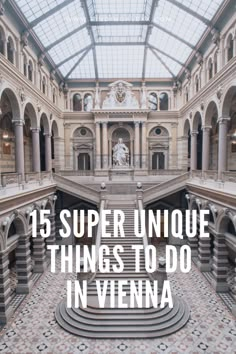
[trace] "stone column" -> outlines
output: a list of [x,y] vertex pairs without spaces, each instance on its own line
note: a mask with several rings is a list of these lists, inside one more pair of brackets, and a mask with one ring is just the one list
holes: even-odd
[[34,273],[43,273],[46,268],[46,264],[45,245],[45,239],[41,237],[40,232],[40,224],[38,227],[37,233],[37,237],[35,238],[33,238],[33,253],[34,263],[34,267],[33,269]]
[[100,123],[98,122],[96,122],[96,169],[101,169],[101,144],[100,127]]
[[218,150],[219,148],[218,155],[218,179],[222,179],[222,172],[226,171],[227,169],[227,139],[228,125],[228,121],[231,119],[222,117],[218,119],[219,127],[219,137]]
[[23,121],[21,120],[13,120],[14,125],[15,137],[15,150],[16,168],[16,172],[22,175],[22,179],[24,180],[24,174],[25,170],[24,161],[24,146],[23,127]]
[[211,271],[211,266],[210,262],[211,258],[211,239],[209,234],[209,237],[199,238],[198,257],[198,261],[197,265],[201,272],[207,272]]
[[[197,257],[198,255],[198,245],[199,239],[198,232],[197,230],[197,235],[195,237],[189,238],[187,236],[187,242],[191,249],[191,257],[194,258],[192,257]],[[192,218],[190,222],[191,224],[191,228],[192,226]],[[197,229],[198,231],[198,227],[197,225]]]
[[171,168],[173,169],[177,169],[178,167],[178,159],[179,155],[178,154],[177,137],[178,136],[177,132],[178,124],[176,123],[172,123],[171,126],[171,133],[172,137],[171,142]]
[[135,122],[135,134],[134,151],[134,164],[135,168],[140,168],[140,139],[139,124],[140,124],[139,122]]
[[146,122],[142,122],[142,169],[146,169],[147,167],[147,138],[146,134],[147,136]]
[[72,169],[71,163],[72,159],[71,160],[70,145],[70,133],[71,135],[70,128],[71,128],[70,124],[66,124],[68,123],[64,124],[64,128],[65,128],[64,132],[65,144],[65,169],[68,170]]
[[40,160],[40,148],[39,135],[40,129],[38,128],[36,128],[31,130],[32,134],[32,146],[33,168],[33,172],[39,172],[41,171]]
[[107,169],[108,167],[108,137],[107,126],[107,122],[103,122],[102,125],[102,161],[103,169]]
[[132,138],[130,148],[130,163],[131,167],[134,167],[134,141]]
[[191,169],[192,171],[197,169],[197,136],[198,132],[194,131],[191,134]]
[[1,288],[0,295],[0,322],[4,324],[7,323],[7,322],[13,313],[13,309],[10,305],[10,299],[11,301],[10,292],[11,294],[10,285],[10,279],[9,270],[8,266],[9,266],[8,252],[7,251],[3,251],[1,252],[0,253],[0,290]]
[[52,170],[52,166],[51,149],[51,134],[45,134],[45,163],[46,171],[50,171]]
[[16,289],[16,293],[21,294],[28,294],[30,291],[33,285],[32,279],[31,278],[32,274],[31,269],[32,271],[31,261],[29,235],[20,235],[18,242],[18,245],[16,249],[16,267],[17,277],[18,281]]
[[213,274],[214,278],[212,281],[212,285],[216,291],[217,292],[227,292],[228,290],[227,278],[228,266],[228,252],[225,243],[225,239],[224,235],[220,234],[214,234],[214,242],[213,263]]
[[206,171],[209,170],[210,145],[210,133],[211,127],[204,126],[203,128],[202,126],[203,136],[203,141],[202,158],[202,171]]

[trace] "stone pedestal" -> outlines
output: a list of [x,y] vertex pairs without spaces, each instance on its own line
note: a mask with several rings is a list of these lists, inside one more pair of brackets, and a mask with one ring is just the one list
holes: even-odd
[[191,160],[190,158],[191,164],[191,169],[192,171],[197,169],[197,136],[198,132],[194,131],[191,134]]
[[223,235],[215,235],[214,240],[214,244],[213,265],[213,274],[214,278],[212,281],[212,285],[216,291],[217,292],[228,292],[229,287],[227,283],[228,260],[228,252],[226,248],[225,241],[225,239]]
[[8,254],[5,250],[5,252],[0,252],[0,323],[5,324],[9,320],[13,313],[13,309],[10,305],[10,299],[11,301],[10,294],[11,290],[10,289],[10,284],[9,267],[8,269],[9,263]]
[[188,242],[187,242],[191,249],[191,256],[193,257],[197,257],[198,255],[198,237],[196,236],[197,237],[189,238],[188,237]]
[[208,238],[200,238],[199,240],[198,257],[198,261],[197,265],[201,272],[207,272],[211,271],[211,263],[210,265],[211,257],[211,251],[210,249],[211,245],[211,241],[210,237]]
[[16,289],[16,293],[22,294],[26,294],[29,293],[33,285],[32,279],[31,278],[32,274],[31,257],[30,247],[29,236],[27,235],[23,236],[21,235],[18,241],[18,245],[16,249],[16,265],[17,277],[18,281]]
[[45,241],[39,234],[39,229],[38,229],[36,238],[33,238],[33,246],[34,264],[34,270],[33,268],[34,273],[43,273],[47,266],[46,263]]

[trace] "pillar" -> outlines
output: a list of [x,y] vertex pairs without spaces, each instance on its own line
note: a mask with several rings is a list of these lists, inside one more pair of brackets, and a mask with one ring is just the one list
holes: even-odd
[[40,129],[38,128],[36,128],[31,130],[32,134],[32,150],[33,168],[33,172],[39,172],[41,171],[40,160],[40,144],[39,135]]
[[103,122],[102,125],[102,161],[103,169],[107,169],[108,167],[108,137],[107,126],[107,122]]
[[222,179],[222,172],[226,171],[227,169],[227,140],[228,124],[228,120],[229,122],[230,118],[225,118],[223,117],[218,119],[219,127],[219,138],[218,149],[219,147],[218,156],[218,179]]
[[8,266],[9,266],[8,252],[7,251],[3,251],[1,252],[0,253],[0,290],[1,288],[0,295],[0,322],[4,324],[7,323],[7,322],[13,313],[13,309],[10,305],[10,299],[11,301],[10,292],[11,294],[10,285],[10,279],[9,270]]
[[139,124],[140,124],[139,122],[135,122],[135,135],[134,152],[134,164],[135,168],[140,168],[140,139]]
[[211,127],[202,127],[203,135],[203,140],[202,157],[202,171],[208,171],[209,169],[209,164],[210,146],[210,133]]
[[100,123],[98,122],[96,122],[96,169],[101,169],[101,144],[100,127]]
[[13,120],[14,125],[15,137],[15,150],[16,168],[16,172],[22,175],[22,179],[24,180],[24,173],[25,169],[24,164],[24,146],[23,127],[23,121],[21,120]]
[[[198,246],[199,238],[198,234],[194,237],[187,238],[188,241],[187,242],[189,246],[191,249],[191,257],[197,257],[198,255]],[[192,220],[190,222],[192,227]],[[197,226],[197,231],[198,229],[198,224]]]
[[213,269],[213,275],[214,279],[212,281],[212,285],[216,291],[217,292],[227,292],[228,290],[227,278],[228,266],[228,252],[225,243],[225,239],[224,235],[220,234],[214,234],[214,242],[213,263],[212,267]]
[[65,146],[65,169],[68,170],[72,169],[71,159],[70,146],[70,140],[71,128],[70,124],[66,123],[65,125],[64,123],[65,131],[64,129]]
[[45,134],[45,163],[46,171],[50,171],[52,170],[52,166],[51,149],[51,134]]
[[37,231],[37,237],[35,238],[33,238],[33,251],[34,267],[33,269],[34,273],[43,273],[46,268],[46,264],[45,245],[45,239],[41,237],[40,233],[40,229],[41,227],[39,224]]
[[51,228],[50,236],[49,237],[44,240],[46,240],[46,244],[49,245],[55,245],[56,243],[56,228],[55,215],[54,213],[52,214],[47,218],[50,220]]
[[147,167],[147,138],[146,134],[147,136],[146,122],[142,122],[142,169],[146,169]]
[[194,131],[191,134],[191,171],[196,170],[197,168],[197,136],[198,132]]
[[32,269],[31,260],[31,255],[30,246],[29,235],[20,235],[18,242],[18,245],[16,249],[16,265],[17,279],[18,281],[16,289],[16,293],[21,294],[28,294],[30,291],[33,285],[32,279],[31,278],[32,274],[31,269]]
[[211,271],[211,263],[210,265],[211,257],[211,240],[210,235],[209,233],[209,237],[199,238],[198,257],[198,261],[197,265],[201,272],[207,272]]

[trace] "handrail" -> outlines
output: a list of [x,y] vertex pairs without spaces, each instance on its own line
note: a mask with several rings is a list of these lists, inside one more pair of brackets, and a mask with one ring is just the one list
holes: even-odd
[[161,191],[167,188],[168,187],[174,186],[178,183],[186,181],[189,177],[189,172],[187,172],[183,174],[156,185],[146,189],[143,193],[144,195],[144,199],[148,197],[148,196],[152,196],[155,191],[155,195],[158,191]]

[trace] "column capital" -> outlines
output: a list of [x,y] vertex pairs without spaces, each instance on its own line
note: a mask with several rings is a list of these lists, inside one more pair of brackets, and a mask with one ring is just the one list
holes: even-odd
[[49,133],[44,133],[43,135],[48,138],[51,138],[52,135]]
[[12,122],[14,125],[19,126],[23,126],[24,124],[24,120],[20,119],[13,119]]
[[39,133],[41,129],[39,128],[41,127],[36,127],[38,128],[30,128],[31,132],[34,133]]
[[135,127],[139,127],[140,123],[139,121],[135,121],[134,123]]
[[191,134],[191,136],[197,136],[198,135],[198,131],[192,131]]
[[102,122],[102,124],[105,128],[107,126],[108,122]]
[[226,124],[232,119],[229,117],[219,117],[217,121],[217,123],[222,124]]
[[213,128],[210,126],[202,126],[202,131],[209,132],[211,132],[209,131]]

